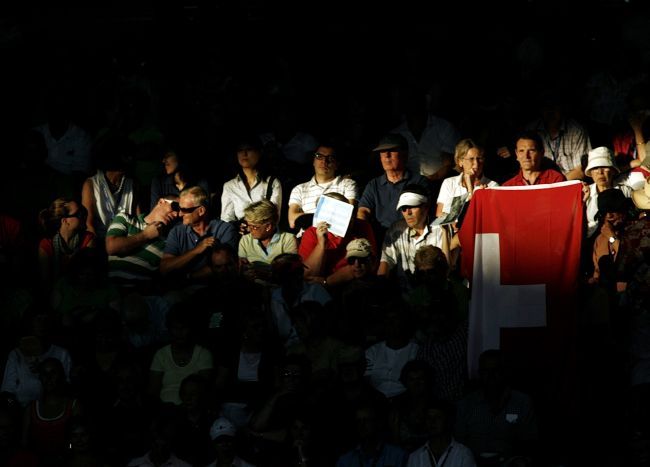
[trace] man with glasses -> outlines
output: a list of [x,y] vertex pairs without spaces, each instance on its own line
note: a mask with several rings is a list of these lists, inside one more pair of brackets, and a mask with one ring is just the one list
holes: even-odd
[[357,186],[354,180],[336,174],[339,165],[337,155],[333,145],[323,143],[317,148],[313,159],[314,175],[310,181],[295,186],[291,192],[289,200],[288,219],[290,228],[294,230],[297,226],[305,228],[311,225],[311,216],[305,217],[298,222],[298,218],[315,212],[318,199],[324,194],[333,192],[342,194],[350,203],[354,204],[357,198]]
[[403,290],[407,290],[409,287],[407,271],[415,273],[415,255],[418,248],[425,245],[431,245],[441,248],[448,258],[449,246],[445,232],[440,226],[434,225],[429,221],[429,215],[430,203],[427,190],[416,184],[406,186],[399,198],[396,209],[401,212],[403,219],[396,222],[389,228],[384,239],[383,247],[378,272],[378,276],[388,276],[392,270],[396,270],[398,279]]
[[208,259],[211,249],[214,245],[223,243],[228,244],[237,249],[238,235],[236,228],[232,224],[216,219],[210,219],[208,207],[208,195],[201,187],[195,186],[183,190],[180,194],[179,201],[179,214],[182,218],[182,224],[178,225],[172,229],[168,236],[163,256],[160,263],[160,271],[162,275],[183,274],[186,280],[190,281],[204,279],[210,276],[211,272]]
[[[329,225],[325,222],[319,222],[316,226],[312,226],[306,229],[300,244],[298,252],[302,258],[306,267],[305,276],[308,280],[322,283],[325,287],[352,280],[351,269],[346,257],[346,246],[355,239],[363,238],[369,241],[373,252],[377,251],[374,235],[369,223],[357,218],[353,210],[344,236],[342,237],[329,231]],[[340,193],[328,193],[324,196],[346,203],[347,199]]]
[[373,153],[378,153],[384,174],[369,181],[364,191],[359,203],[358,217],[365,220],[376,220],[382,231],[389,228],[393,223],[401,219],[399,212],[395,208],[400,194],[405,186],[414,183],[422,186],[428,189],[429,183],[427,179],[417,173],[410,172],[406,167],[408,159],[408,143],[404,136],[395,133],[391,133],[382,138],[377,147],[373,148]]

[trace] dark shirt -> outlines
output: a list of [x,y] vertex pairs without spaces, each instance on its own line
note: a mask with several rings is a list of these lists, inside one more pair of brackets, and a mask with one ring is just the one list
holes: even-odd
[[[237,251],[239,236],[237,231],[232,224],[215,219],[212,219],[208,225],[206,235],[200,236],[188,225],[180,224],[174,227],[169,233],[165,247],[164,253],[176,256],[180,256],[196,247],[199,242],[205,238],[211,237],[215,237],[217,243],[224,244],[229,244]],[[208,249],[205,254],[197,257],[189,266],[187,270],[191,272],[196,271],[208,264],[210,251]]]
[[[150,208],[152,211],[159,199],[168,196],[180,196],[180,190],[178,189],[174,180],[174,175],[163,175],[153,179],[151,183],[150,196]],[[207,181],[203,179],[197,181],[194,185],[199,186],[209,194],[210,192],[209,186]]]
[[359,207],[365,207],[371,210],[374,216],[383,227],[387,228],[396,221],[402,219],[401,213],[397,209],[397,203],[401,192],[406,185],[414,183],[430,189],[428,179],[420,175],[412,175],[409,171],[405,171],[403,178],[399,181],[395,183],[390,182],[385,174],[384,174],[369,181],[359,202]]

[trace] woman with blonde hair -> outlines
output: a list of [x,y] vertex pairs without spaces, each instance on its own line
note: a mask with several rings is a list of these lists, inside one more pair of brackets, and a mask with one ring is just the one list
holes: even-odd
[[455,154],[456,170],[460,172],[460,175],[449,177],[443,180],[437,201],[436,217],[452,213],[457,205],[458,209],[465,202],[470,199],[475,189],[479,188],[499,186],[498,184],[483,175],[483,170],[485,162],[484,149],[471,139],[467,138],[458,142],[455,148]]
[[270,279],[270,263],[277,256],[284,253],[297,253],[297,241],[293,234],[286,232],[281,232],[278,227],[279,217],[277,206],[271,201],[264,199],[253,203],[243,210],[249,234],[243,235],[239,243],[238,253],[242,267],[257,277],[259,274]]

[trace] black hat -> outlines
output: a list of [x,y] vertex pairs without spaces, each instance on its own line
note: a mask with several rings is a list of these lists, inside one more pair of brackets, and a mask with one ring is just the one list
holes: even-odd
[[621,190],[615,189],[608,189],[598,194],[597,200],[599,216],[602,216],[609,212],[624,213],[630,209],[631,205],[630,199],[626,197]]

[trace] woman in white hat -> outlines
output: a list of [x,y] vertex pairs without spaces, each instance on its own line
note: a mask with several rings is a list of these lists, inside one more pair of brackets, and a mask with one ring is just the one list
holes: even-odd
[[600,146],[588,152],[588,163],[585,172],[586,176],[592,178],[593,182],[589,187],[589,196],[585,204],[587,221],[587,237],[592,237],[598,230],[598,221],[596,218],[598,211],[598,194],[608,189],[615,188],[621,190],[626,197],[630,198],[632,190],[628,186],[622,185],[614,185],[614,178],[620,172],[616,166],[612,152],[609,148]]

